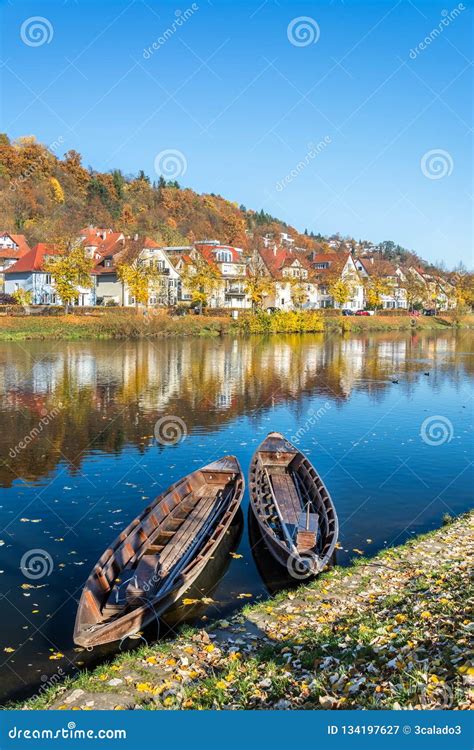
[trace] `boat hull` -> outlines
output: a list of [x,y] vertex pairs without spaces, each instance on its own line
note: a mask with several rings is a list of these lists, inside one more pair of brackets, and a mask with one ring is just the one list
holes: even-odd
[[[338,536],[338,521],[334,504],[321,478],[304,454],[278,433],[270,433],[255,452],[251,462],[249,474],[250,504],[261,534],[269,551],[281,566],[285,567],[292,578],[302,580],[318,573],[329,564],[333,556]],[[297,491],[293,484],[300,482],[310,501],[312,511],[317,511],[319,541],[313,546],[303,550],[297,549],[294,543],[282,533],[284,527],[279,500],[274,496],[272,485],[274,478],[284,476],[289,483],[288,475],[301,477],[287,485],[296,496]],[[304,504],[300,510],[304,515]]]
[[[181,597],[200,575],[224,538],[240,506],[244,490],[244,481],[238,460],[233,457],[226,457],[195,472],[172,486],[156,500],[124,530],[100,559],[86,582],[79,605],[74,632],[74,641],[79,645],[89,648],[123,639],[138,632],[157,619]],[[189,498],[185,491],[196,486],[202,493],[202,476],[210,477],[209,482],[220,490],[219,482],[228,489],[229,497],[222,500],[223,506],[203,539],[201,547],[190,558],[168,588],[166,576],[154,596],[139,597],[137,606],[129,607],[123,614],[106,619],[103,614],[105,605],[110,598],[113,585],[109,578],[114,578],[137,565],[145,554],[144,548],[160,535],[160,529],[156,526],[149,537],[145,539],[147,530],[161,518],[161,524],[166,525]],[[140,545],[143,552],[136,552],[121,569],[117,561],[127,548]]]

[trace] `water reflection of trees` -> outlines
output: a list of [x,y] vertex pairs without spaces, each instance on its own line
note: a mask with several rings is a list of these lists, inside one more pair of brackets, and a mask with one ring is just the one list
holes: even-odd
[[[426,333],[409,336],[399,333],[340,337],[315,335],[241,339],[200,339],[167,341],[59,343],[47,346],[34,341],[26,345],[5,344],[0,347],[0,400],[2,453],[4,460],[0,465],[0,485],[7,486],[18,477],[33,481],[48,474],[63,460],[73,470],[79,470],[84,453],[95,450],[118,454],[127,443],[143,450],[151,442],[155,420],[163,414],[174,414],[184,418],[189,430],[211,431],[239,416],[266,410],[276,403],[292,402],[298,407],[309,393],[337,403],[348,399],[353,391],[363,391],[376,401],[385,398],[395,378],[407,396],[425,371],[431,371],[429,387],[436,391],[446,379],[455,386],[473,371],[473,337],[462,331],[458,333]],[[58,410],[39,436],[13,458],[9,454],[38,424],[43,416]]]

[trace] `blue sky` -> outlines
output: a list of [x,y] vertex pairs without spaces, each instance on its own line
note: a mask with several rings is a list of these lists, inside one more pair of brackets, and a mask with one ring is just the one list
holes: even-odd
[[[181,183],[201,192],[215,192],[248,207],[261,208],[298,227],[328,234],[337,232],[375,241],[391,239],[432,260],[443,259],[449,267],[461,260],[472,267],[472,8],[468,3],[408,2],[311,2],[263,0],[181,2],[64,0],[35,2],[11,0],[2,4],[1,129],[13,137],[31,133],[47,144],[62,139],[59,155],[72,147],[83,154],[84,165],[103,170],[119,167],[128,174],[142,169],[154,178],[156,156],[167,150],[180,151]],[[41,16],[39,36],[35,36],[29,19]]]

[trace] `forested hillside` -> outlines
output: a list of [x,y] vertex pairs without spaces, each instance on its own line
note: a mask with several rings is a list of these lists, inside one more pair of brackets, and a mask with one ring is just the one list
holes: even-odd
[[30,245],[40,242],[54,242],[61,238],[76,236],[79,230],[86,225],[111,227],[128,235],[144,234],[167,245],[187,245],[198,239],[218,239],[224,243],[234,244],[248,250],[259,245],[261,236],[267,233],[285,232],[295,238],[295,246],[322,252],[338,250],[379,251],[383,256],[400,262],[423,263],[417,255],[391,242],[385,242],[378,246],[336,234],[329,237],[301,232],[264,212],[248,209],[214,194],[201,194],[160,177],[153,181],[142,171],[135,175],[124,175],[119,168],[103,174],[83,165],[81,156],[76,150],[69,150],[60,158],[62,150],[60,141],[46,146],[37,142],[34,136],[25,136],[12,141],[4,134],[0,134],[0,230],[25,234]]

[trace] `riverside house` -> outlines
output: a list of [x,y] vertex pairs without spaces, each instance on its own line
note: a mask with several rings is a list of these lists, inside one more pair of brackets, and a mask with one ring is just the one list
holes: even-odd
[[[233,246],[223,245],[217,240],[207,240],[200,242],[196,242],[191,248],[175,248],[181,252],[174,254],[176,272],[181,276],[186,266],[190,266],[200,258],[219,273],[218,287],[209,294],[209,308],[250,309],[251,303],[245,289],[247,276],[247,266],[242,249]],[[178,300],[191,301],[191,295],[183,282]],[[175,249],[169,248],[170,253]]]
[[424,288],[423,303],[443,312],[456,306],[454,291],[454,287],[449,281],[434,273],[429,273],[420,268],[411,266],[408,270],[416,280]]
[[20,234],[11,234],[4,231],[0,236],[0,292],[5,291],[5,271],[14,264],[30,250],[24,235]]
[[109,237],[95,249],[96,264],[94,270],[96,281],[97,298],[98,304],[109,304],[127,306],[135,306],[135,300],[129,290],[120,279],[117,270],[119,265],[137,262],[154,266],[158,273],[159,281],[150,291],[149,305],[175,305],[179,298],[180,286],[180,276],[171,262],[167,252],[153,240],[147,237],[141,238],[136,236],[132,239],[121,236],[113,238]]
[[256,262],[258,270],[271,278],[274,282],[273,289],[266,298],[264,303],[266,308],[271,307],[286,310],[296,307],[307,308],[313,308],[318,306],[317,301],[318,292],[314,274],[304,252],[286,247],[274,245],[260,249]]
[[[363,309],[365,303],[363,284],[351,253],[310,253],[308,257],[317,285],[317,308],[341,308],[353,310]],[[336,302],[331,293],[331,284],[339,279],[346,281],[350,289],[350,298],[343,303]]]
[[354,262],[358,271],[363,279],[370,280],[371,277],[376,277],[382,280],[386,285],[387,291],[381,295],[382,305],[383,309],[407,309],[407,299],[406,290],[403,286],[403,282],[405,278],[402,270],[386,260],[376,258],[372,255],[355,258]]
[[9,295],[21,289],[32,294],[32,304],[46,304],[55,305],[60,303],[55,290],[52,276],[44,270],[44,264],[47,259],[57,254],[53,247],[44,243],[38,243],[5,271],[5,290]]

